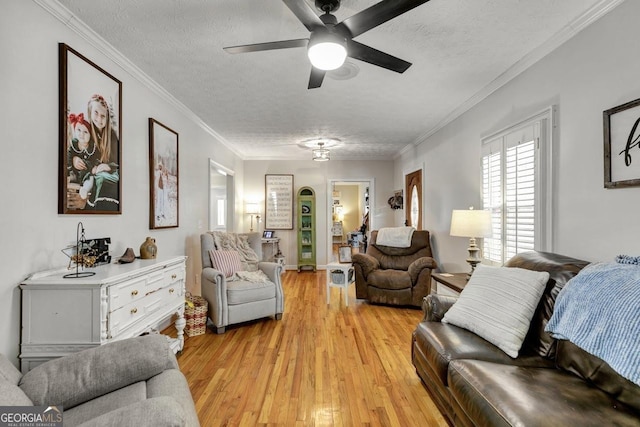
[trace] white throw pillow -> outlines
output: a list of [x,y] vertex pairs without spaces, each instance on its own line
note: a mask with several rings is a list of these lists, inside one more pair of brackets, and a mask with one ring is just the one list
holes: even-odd
[[531,321],[549,278],[549,273],[517,268],[493,267],[480,264],[476,268],[474,273],[461,293],[459,298],[447,312],[442,321],[471,331],[495,345],[511,357],[516,358],[529,328]]

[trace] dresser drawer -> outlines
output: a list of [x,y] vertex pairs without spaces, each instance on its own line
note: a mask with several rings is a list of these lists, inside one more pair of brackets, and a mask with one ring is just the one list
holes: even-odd
[[171,284],[179,282],[184,282],[186,274],[185,270],[184,265],[176,265],[178,266],[169,267],[164,270],[164,274],[165,280],[167,284]]
[[164,277],[163,272],[159,271],[150,274],[125,281],[109,287],[109,301],[110,311],[114,311],[132,302],[138,301],[150,293],[163,286]]
[[[111,310],[109,317],[109,329],[111,337],[114,338],[123,331],[131,327],[136,328],[136,322],[151,318],[158,311],[166,311],[167,307],[179,305],[184,302],[183,287],[181,281],[167,284],[163,287],[158,289],[157,285],[165,284],[165,281],[154,281],[156,288],[150,289],[148,293],[121,307]],[[141,328],[140,333],[144,332],[145,325],[140,325]]]

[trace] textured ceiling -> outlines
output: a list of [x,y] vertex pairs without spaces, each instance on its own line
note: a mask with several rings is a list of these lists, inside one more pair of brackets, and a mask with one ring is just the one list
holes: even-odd
[[[308,32],[281,0],[58,0],[64,6],[199,117],[223,138],[225,143],[244,159],[276,158],[283,159],[310,159],[309,149],[298,147],[301,142],[314,137],[338,138],[342,143],[331,149],[331,159],[390,159],[409,145],[419,142],[453,114],[529,55],[580,20],[616,1],[589,0],[432,0],[357,37],[358,41],[413,63],[403,75],[355,60],[349,60],[347,68],[328,73],[320,89],[307,90],[310,67],[304,48],[300,48],[231,55],[221,49],[226,46],[309,37]],[[378,2],[374,0],[344,0],[335,17],[340,21]]]

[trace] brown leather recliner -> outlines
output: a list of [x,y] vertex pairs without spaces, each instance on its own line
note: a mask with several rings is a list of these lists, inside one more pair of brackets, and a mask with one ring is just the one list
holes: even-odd
[[408,305],[422,307],[422,298],[430,293],[431,285],[431,271],[437,267],[431,251],[429,232],[425,230],[413,232],[410,248],[402,248],[379,245],[376,243],[378,230],[371,231],[371,237],[366,254],[359,253],[352,256],[352,260],[355,271],[356,297],[360,299],[367,299],[371,302],[396,305]]

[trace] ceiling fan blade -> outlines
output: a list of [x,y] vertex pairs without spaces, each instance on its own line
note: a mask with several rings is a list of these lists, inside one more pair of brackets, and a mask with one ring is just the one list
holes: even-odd
[[365,62],[397,72],[402,73],[408,69],[412,64],[399,58],[393,56],[353,40],[348,40],[348,56]]
[[384,0],[344,20],[336,25],[336,29],[341,30],[345,29],[349,31],[352,37],[356,37],[361,34],[394,18],[408,11],[429,1],[430,0]]
[[311,7],[303,0],[282,0],[285,4],[294,14],[310,32],[315,30],[316,28],[325,26],[319,17]]
[[294,39],[292,40],[288,40],[263,43],[225,47],[222,49],[228,53],[234,54],[252,52],[270,50],[283,49],[301,47],[306,47],[310,39]]
[[326,71],[318,69],[314,67],[312,67],[308,86],[308,89],[319,88],[321,85],[323,81]]

